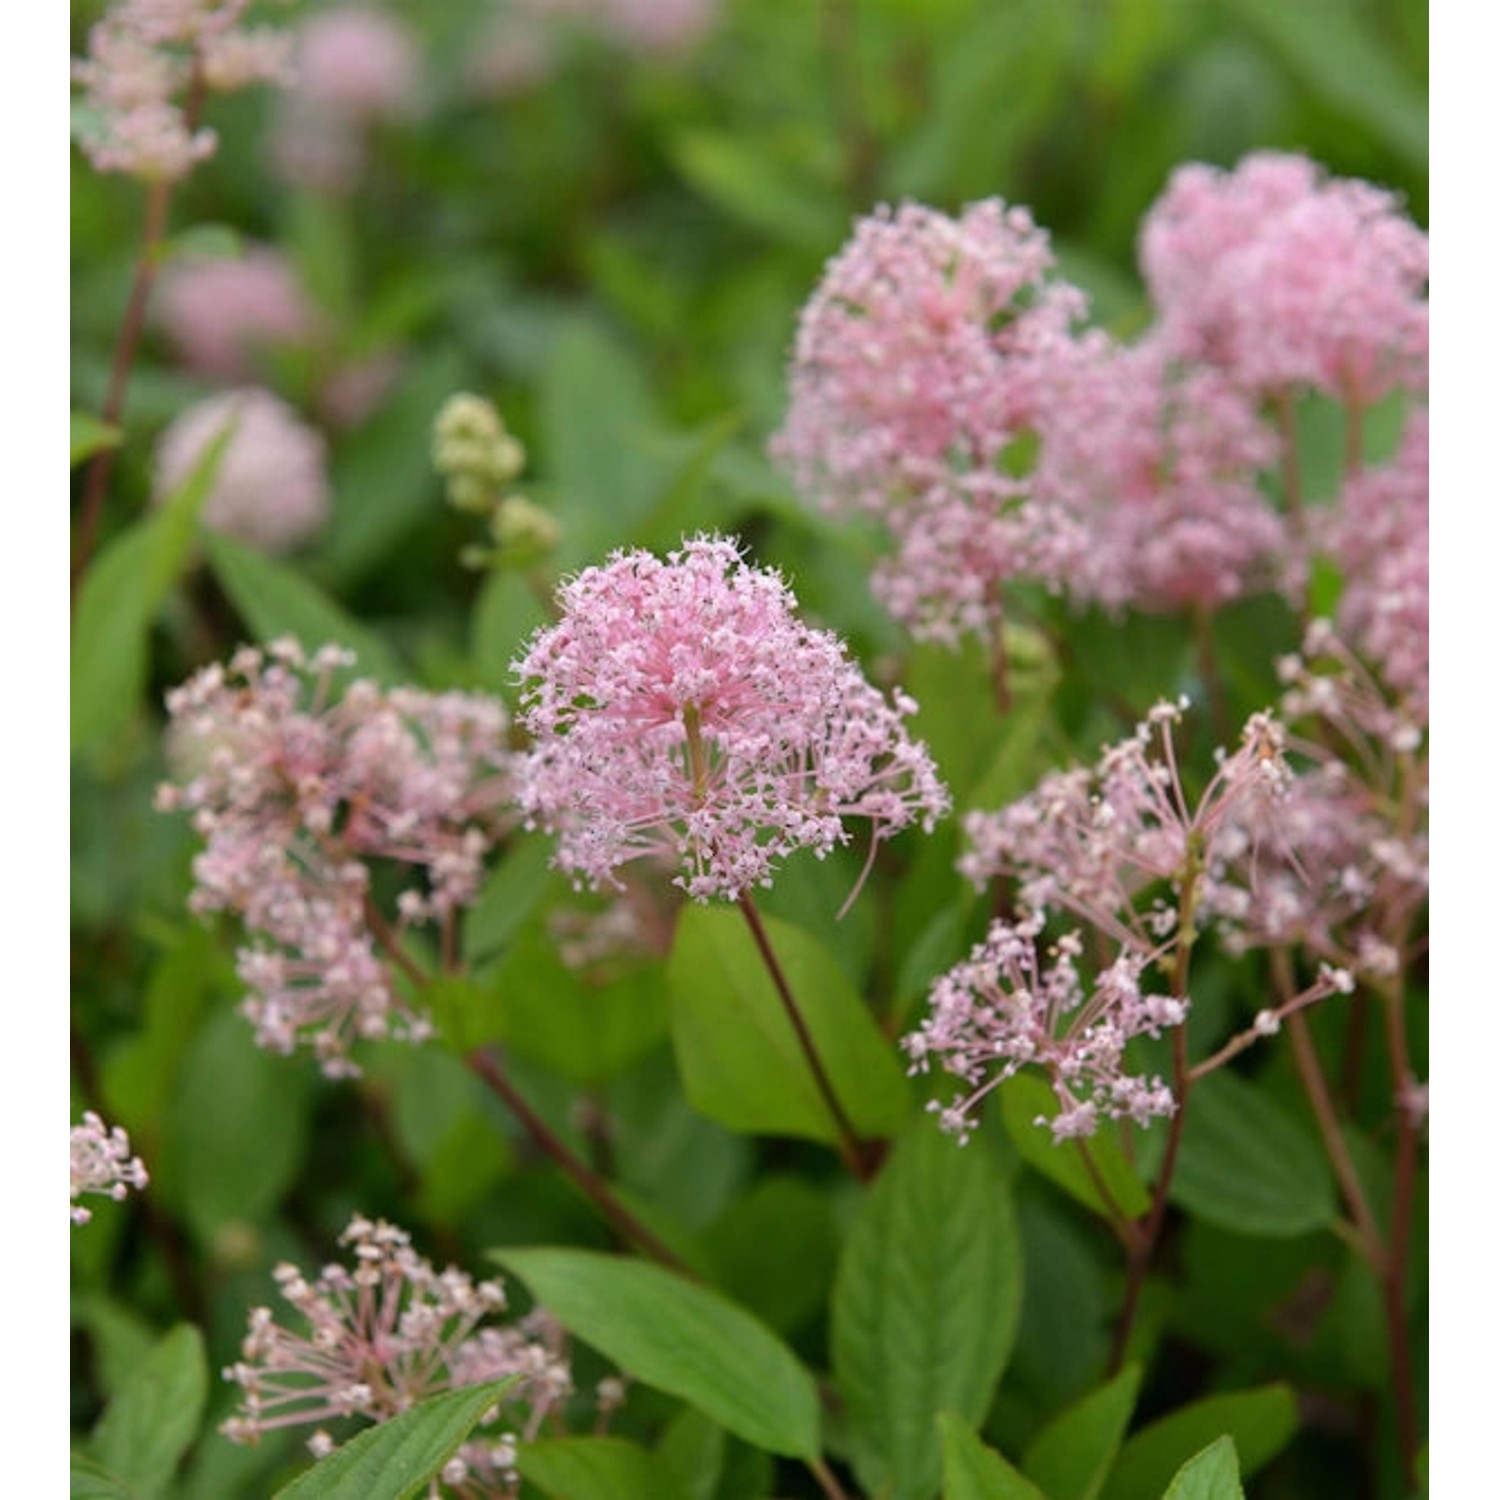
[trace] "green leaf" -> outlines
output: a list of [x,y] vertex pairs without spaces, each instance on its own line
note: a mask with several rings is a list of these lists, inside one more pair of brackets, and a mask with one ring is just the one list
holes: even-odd
[[541,834],[522,834],[507,850],[480,891],[478,898],[464,915],[462,930],[462,950],[467,966],[472,969],[499,954],[509,945],[537,904],[546,887],[554,840]]
[[[1049,1127],[1037,1119],[1050,1119],[1060,1108],[1056,1095],[1042,1078],[1023,1072],[1006,1081],[999,1090],[1004,1127],[1024,1160],[1084,1205],[1108,1218],[1109,1208],[1086,1162],[1082,1144],[1075,1140],[1055,1142]],[[1104,1124],[1087,1143],[1087,1150],[1099,1177],[1121,1212],[1132,1219],[1146,1212],[1151,1200],[1120,1148],[1113,1128]]]
[[448,1462],[487,1410],[501,1398],[517,1377],[438,1395],[385,1422],[361,1432],[276,1493],[274,1500],[410,1500]]
[[91,1439],[93,1454],[106,1471],[118,1478],[138,1500],[150,1500],[164,1490],[178,1463],[198,1433],[208,1389],[208,1365],[202,1335],[192,1325],[180,1324],[168,1332],[153,1348],[128,1385],[109,1403]]
[[1363,12],[1348,0],[1321,0],[1314,6],[1295,0],[1232,0],[1231,9],[1275,48],[1313,93],[1370,131],[1411,165],[1425,171],[1428,163],[1427,101],[1373,28],[1363,20]]
[[756,1319],[720,1295],[652,1264],[568,1248],[493,1251],[494,1258],[525,1282],[535,1298],[574,1335],[592,1346],[630,1375],[690,1403],[730,1431],[771,1452],[810,1460],[820,1449],[818,1395],[813,1379],[791,1351]]
[[70,1500],[134,1500],[133,1492],[120,1480],[89,1458],[75,1451],[70,1454]]
[[1294,1392],[1286,1384],[1272,1384],[1253,1390],[1211,1397],[1185,1406],[1141,1430],[1127,1441],[1103,1494],[1103,1500],[1132,1500],[1163,1493],[1183,1463],[1223,1434],[1232,1438],[1239,1454],[1242,1475],[1247,1478],[1278,1454],[1295,1434],[1297,1419]]
[[1132,1365],[1048,1423],[1032,1441],[1023,1458],[1023,1469],[1052,1500],[1092,1500],[1099,1494],[1122,1443],[1139,1390],[1142,1370]]
[[215,574],[240,617],[259,642],[269,643],[283,636],[295,637],[309,654],[326,644],[341,645],[357,653],[355,672],[389,685],[402,683],[408,677],[383,641],[331,600],[319,588],[291,568],[220,534],[205,536],[206,549]]
[[[681,914],[666,977],[672,1004],[673,1041],[685,1091],[694,1108],[731,1129],[838,1143],[839,1132],[778,993],[740,911],[727,907],[691,906]],[[814,938],[789,924],[765,916],[764,926],[834,1091],[857,1133],[869,1138],[894,1135],[910,1110],[909,1090],[894,1047],[885,1038],[835,961]]]
[[687,1492],[678,1484],[676,1474],[656,1453],[622,1438],[606,1436],[587,1436],[529,1442],[519,1446],[517,1465],[524,1478],[554,1500],[688,1500]]
[[936,1419],[942,1445],[942,1500],[1049,1500],[1034,1484],[1005,1460],[1002,1455],[983,1443],[964,1420],[950,1412],[941,1412]]
[[980,1147],[963,1148],[927,1119],[901,1141],[863,1202],[850,1228],[836,1276],[832,1308],[832,1354],[835,1379],[844,1398],[856,1471],[864,1488],[903,1500],[921,1500],[938,1486],[941,1455],[934,1419],[944,1409],[975,1425],[985,1416],[1012,1345],[1019,1317],[1022,1279],[1019,1232],[1008,1192],[990,1156]]
[[121,428],[105,423],[89,413],[72,411],[70,415],[70,467],[76,467],[99,452],[119,445],[123,439]]
[[1240,1481],[1237,1455],[1233,1439],[1227,1435],[1217,1439],[1178,1470],[1162,1500],[1243,1500],[1244,1494]]
[[188,226],[160,243],[157,248],[155,258],[159,261],[188,257],[227,260],[240,259],[244,250],[244,237],[239,230],[229,224],[208,222]]
[[142,697],[146,680],[148,632],[155,615],[172,584],[187,564],[199,518],[232,429],[227,427],[208,446],[185,482],[150,515],[128,527],[97,555],[83,580],[73,623],[70,652],[71,745],[76,750],[100,743],[118,735],[128,724]]
[[713,1500],[725,1465],[726,1435],[722,1428],[691,1407],[683,1406],[668,1423],[657,1442],[656,1451],[662,1462],[670,1468],[689,1500]]
[[1338,1207],[1331,1170],[1316,1136],[1257,1087],[1222,1069],[1196,1086],[1188,1099],[1183,1139],[1169,1197],[1208,1222],[1246,1236],[1293,1237],[1332,1224]]

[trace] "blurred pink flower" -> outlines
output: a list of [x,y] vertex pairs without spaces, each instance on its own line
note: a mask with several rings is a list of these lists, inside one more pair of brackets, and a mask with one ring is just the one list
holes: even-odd
[[289,551],[312,537],[327,521],[330,507],[324,439],[277,396],[254,386],[210,396],[184,411],[165,429],[157,443],[153,499],[159,504],[187,481],[218,434],[232,428],[202,511],[203,524],[272,554]]
[[535,740],[521,776],[520,801],[529,819],[558,833],[560,867],[596,885],[617,886],[616,867],[644,855],[661,854],[678,866],[677,882],[695,899],[738,896],[768,879],[775,862],[799,847],[823,854],[846,841],[845,818],[867,818],[877,842],[918,819],[929,829],[947,809],[948,799],[926,750],[909,739],[902,721],[917,705],[900,693],[892,706],[868,683],[836,637],[795,620],[795,600],[777,573],[747,566],[734,542],[699,537],[663,561],[646,552],[615,552],[606,566],[587,569],[560,589],[561,622],[536,634],[513,668],[524,684],[522,721]]
[[416,40],[405,23],[386,10],[360,5],[345,5],[315,12],[303,22],[297,33],[295,92],[299,99],[329,113],[364,123],[403,117],[414,108],[420,77],[420,61]]

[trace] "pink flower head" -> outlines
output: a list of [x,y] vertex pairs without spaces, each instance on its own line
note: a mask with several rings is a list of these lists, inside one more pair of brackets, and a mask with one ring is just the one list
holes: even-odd
[[1395,389],[1426,390],[1428,336],[1426,235],[1401,214],[1395,196],[1359,180],[1325,178],[1320,168],[1301,157],[1262,153],[1247,157],[1232,174],[1195,164],[1179,169],[1144,222],[1140,247],[1142,270],[1172,346],[1188,358],[1212,360],[1249,391],[1263,394],[1311,387],[1361,407]]
[[172,263],[163,275],[160,296],[161,322],[184,363],[191,369],[218,380],[234,382],[250,379],[259,370],[258,355],[269,347],[306,345],[317,333],[317,318],[291,265],[280,252],[268,246],[254,245],[239,259],[206,258]]
[[[522,1378],[480,1425],[487,1430],[508,1419],[529,1439],[573,1389],[569,1365],[538,1317],[514,1326],[494,1322],[507,1306],[503,1288],[497,1280],[478,1282],[452,1266],[440,1272],[411,1248],[409,1236],[396,1226],[354,1215],[339,1241],[351,1248],[351,1267],[331,1262],[311,1281],[287,1262],[273,1272],[281,1294],[307,1329],[304,1333],[278,1324],[267,1306],[252,1309],[240,1359],[223,1372],[241,1391],[241,1412],[220,1428],[235,1443],[256,1443],[265,1432],[288,1427],[317,1427],[309,1444],[320,1457],[336,1445],[321,1424],[351,1417],[383,1422],[435,1394],[516,1374]],[[496,1434],[473,1441],[461,1449],[462,1468],[443,1471],[449,1483],[502,1478],[492,1473]]]
[[1005,578],[1036,568],[1035,549],[1046,528],[1011,457],[1023,448],[1042,411],[1040,369],[1076,352],[1069,329],[1086,311],[1082,292],[1049,276],[1054,262],[1045,236],[1026,211],[993,199],[971,205],[958,220],[911,202],[862,219],[802,312],[792,359],[789,414],[771,446],[801,489],[832,514],[869,514],[889,531],[900,555],[876,580],[877,592],[893,614],[918,631],[947,639],[989,623],[983,603]]
[[70,1219],[75,1226],[89,1222],[92,1212],[76,1202],[83,1194],[98,1194],[119,1201],[125,1198],[129,1189],[141,1190],[148,1185],[148,1174],[140,1158],[132,1156],[128,1133],[121,1127],[107,1127],[99,1115],[89,1110],[83,1115],[81,1124],[72,1127],[70,1141]]
[[1276,441],[1246,396],[1217,371],[1203,366],[1179,368],[1158,341],[1106,352],[1059,367],[1040,426],[1042,437],[1035,486],[1070,524],[1054,528],[1058,543],[1052,569],[1071,596],[1115,610],[1131,606],[1155,612],[1198,606],[1215,609],[1270,577],[1287,541],[1283,522],[1258,485],[1258,474],[1276,458]]
[[330,113],[363,122],[402,117],[412,109],[418,88],[418,56],[415,42],[406,25],[384,10],[360,5],[344,5],[310,15],[299,30],[296,54],[296,92],[302,100]]
[[677,881],[694,899],[735,898],[754,885],[768,883],[773,864],[798,847],[824,854],[847,839],[844,818],[868,818],[877,842],[919,818],[929,830],[949,805],[932,762],[900,722],[917,706],[901,693],[891,705],[868,683],[836,637],[797,622],[794,597],[776,572],[747,566],[733,541],[698,537],[664,560],[642,551],[617,551],[606,566],[587,569],[560,589],[561,623],[538,633],[513,669],[525,685],[521,718],[536,740],[522,776],[520,799],[529,819],[560,834],[558,864],[591,884],[616,886],[615,868],[642,855],[662,855],[680,868]]
[[1141,1034],[1154,1037],[1186,1020],[1188,1001],[1142,988],[1148,965],[1140,954],[1124,954],[1089,980],[1081,968],[1083,947],[1078,932],[1068,932],[1049,948],[1039,947],[1040,917],[1014,925],[996,920],[983,943],[932,985],[930,1015],[901,1042],[916,1072],[926,1072],[934,1059],[966,1085],[966,1096],[946,1107],[935,1105],[944,1128],[967,1140],[978,1106],[993,1089],[1030,1063],[1046,1070],[1062,1108],[1049,1123],[1055,1140],[1091,1135],[1103,1117],[1128,1117],[1143,1125],[1175,1111],[1175,1099],[1161,1079],[1127,1073],[1123,1056],[1128,1041]]
[[[169,695],[172,752],[181,777],[158,792],[159,808],[188,810],[205,846],[194,862],[193,910],[238,915],[252,941],[239,954],[239,974],[252,993],[243,1006],[263,1046],[286,1054],[299,1042],[311,1042],[330,1077],[356,1073],[347,1053],[354,1038],[399,1034],[420,1040],[429,1030],[398,991],[389,966],[402,960],[406,931],[436,923],[451,942],[454,915],[478,895],[485,856],[512,819],[507,805],[513,754],[505,747],[506,715],[498,700],[404,688],[387,690],[364,678],[335,691],[335,673],[352,665],[352,655],[327,646],[308,660],[294,641],[280,641],[267,652],[243,647],[226,667],[210,666]],[[376,861],[403,881],[389,917],[377,903],[370,865]]]
[[330,511],[324,439],[284,402],[263,388],[247,387],[206,398],[183,412],[164,430],[157,444],[154,498],[158,504],[177,491],[192,474],[215,439],[227,429],[231,430],[202,512],[204,524],[265,551],[275,554],[292,550],[322,529]]
[[1340,634],[1378,666],[1383,680],[1405,698],[1411,711],[1425,724],[1428,712],[1429,639],[1429,544],[1428,413],[1423,407],[1409,416],[1400,449],[1390,466],[1365,471],[1347,482],[1329,526],[1328,545],[1346,578],[1336,620]]

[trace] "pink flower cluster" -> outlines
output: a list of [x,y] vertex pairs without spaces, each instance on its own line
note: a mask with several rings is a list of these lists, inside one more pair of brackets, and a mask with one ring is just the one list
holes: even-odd
[[214,132],[195,127],[196,106],[184,107],[184,97],[204,90],[233,91],[258,82],[287,83],[290,78],[290,39],[276,29],[240,25],[250,0],[117,0],[90,31],[88,56],[73,63],[73,78],[85,89],[85,105],[93,117],[80,142],[96,170],[166,181],[181,178],[216,148]]
[[230,431],[201,512],[203,524],[271,554],[291,551],[317,533],[325,525],[330,508],[324,439],[277,396],[262,388],[247,387],[204,398],[177,416],[160,435],[155,456],[154,502],[159,504],[179,489],[199,466],[214,441],[226,430]]
[[355,1215],[339,1239],[351,1251],[351,1267],[331,1262],[311,1281],[287,1262],[273,1273],[280,1292],[309,1330],[299,1333],[276,1322],[270,1307],[253,1308],[240,1360],[223,1371],[241,1390],[241,1411],[220,1428],[235,1443],[255,1443],[267,1432],[289,1427],[316,1427],[308,1446],[321,1457],[337,1446],[323,1424],[351,1418],[385,1421],[433,1394],[512,1376],[521,1378],[480,1424],[486,1435],[468,1441],[442,1472],[443,1483],[455,1496],[507,1498],[516,1494],[515,1442],[530,1439],[572,1391],[571,1374],[556,1325],[539,1312],[513,1326],[492,1322],[507,1307],[503,1287],[496,1279],[477,1283],[453,1266],[439,1272],[411,1248],[409,1235],[393,1225]]
[[70,1220],[76,1226],[90,1221],[93,1213],[77,1201],[83,1194],[99,1194],[121,1202],[130,1189],[141,1190],[148,1185],[148,1174],[140,1158],[132,1155],[128,1134],[122,1127],[108,1127],[97,1113],[88,1110],[70,1132]]
[[693,899],[735,898],[768,879],[775,862],[801,847],[822,855],[847,840],[845,818],[866,819],[877,842],[919,819],[928,829],[947,811],[948,799],[926,750],[909,738],[902,721],[917,705],[899,693],[893,705],[868,683],[836,637],[798,622],[793,596],[778,574],[746,565],[734,541],[698,537],[664,560],[642,551],[621,551],[566,583],[559,592],[561,621],[537,634],[512,668],[524,684],[521,719],[535,740],[520,776],[519,799],[529,821],[559,833],[559,866],[594,885],[617,886],[616,867],[643,856],[658,856],[679,868],[678,882]]
[[1395,196],[1362,181],[1329,178],[1304,156],[1257,152],[1229,173],[1197,164],[1181,167],[1145,219],[1140,238],[1140,265],[1162,321],[1162,335],[1178,355],[1220,366],[1243,390],[1263,395],[1312,387],[1358,408],[1396,389],[1426,393],[1428,359],[1427,236],[1401,214]]
[[[282,640],[266,651],[243,647],[226,666],[210,665],[169,696],[170,746],[180,779],[160,788],[158,807],[187,810],[206,845],[194,862],[193,910],[233,912],[252,938],[239,955],[239,975],[251,992],[243,1007],[262,1045],[284,1054],[309,1041],[330,1077],[356,1074],[348,1049],[356,1038],[427,1035],[427,1024],[399,993],[391,971],[407,931],[437,923],[445,946],[454,939],[454,917],[478,892],[485,857],[513,817],[509,804],[514,753],[506,747],[507,716],[499,701],[457,693],[434,694],[356,679],[339,693],[336,675],[353,665],[352,654],[327,646],[308,659],[294,641]],[[377,902],[373,864],[405,879],[389,920]]]

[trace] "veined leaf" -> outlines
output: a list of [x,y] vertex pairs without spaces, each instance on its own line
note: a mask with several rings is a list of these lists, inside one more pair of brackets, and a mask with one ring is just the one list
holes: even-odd
[[938,1415],[938,1428],[942,1444],[943,1500],[1049,1500],[1034,1484],[1005,1460],[1002,1455],[982,1442],[967,1423],[949,1411]]

